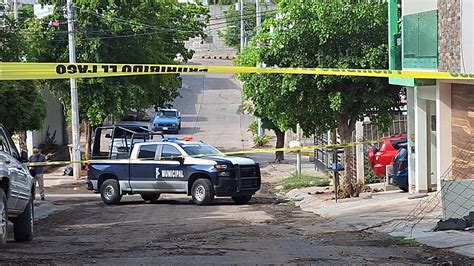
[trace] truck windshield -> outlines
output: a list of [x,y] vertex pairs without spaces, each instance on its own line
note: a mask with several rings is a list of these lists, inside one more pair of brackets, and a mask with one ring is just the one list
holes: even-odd
[[209,145],[205,144],[184,144],[180,146],[185,150],[188,155],[195,156],[214,155],[223,155],[220,151],[213,147]]
[[176,115],[176,111],[169,111],[161,110],[163,111],[159,111],[158,114],[159,117],[165,117],[170,118],[178,116]]

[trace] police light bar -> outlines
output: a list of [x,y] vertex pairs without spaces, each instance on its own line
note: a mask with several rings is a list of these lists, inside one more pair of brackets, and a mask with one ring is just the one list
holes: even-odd
[[181,138],[173,137],[167,137],[163,138],[160,140],[165,142],[168,141],[168,142],[171,141],[176,141],[180,140],[185,141],[191,141],[194,139],[191,137],[185,137]]

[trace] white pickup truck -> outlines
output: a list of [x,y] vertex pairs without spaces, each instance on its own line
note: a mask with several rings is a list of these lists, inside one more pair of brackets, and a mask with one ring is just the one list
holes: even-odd
[[10,136],[4,127],[0,123],[0,246],[6,245],[7,241],[7,231],[8,220],[13,222],[14,239],[19,242],[27,241],[31,241],[33,237],[33,226],[34,214],[33,210],[34,190],[35,184],[34,179],[30,174],[28,168],[23,164],[29,161],[25,151],[20,155]]

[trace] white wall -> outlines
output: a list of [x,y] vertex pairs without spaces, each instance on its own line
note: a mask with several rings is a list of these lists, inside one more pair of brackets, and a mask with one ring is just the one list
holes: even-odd
[[415,88],[411,87],[407,87],[407,122],[408,144],[409,151],[408,156],[408,166],[409,188],[409,192],[413,192],[415,188],[416,166],[415,162],[416,154],[412,151],[415,151],[415,104]]
[[452,161],[452,131],[451,96],[451,83],[438,82],[437,89],[437,102],[436,100],[437,122],[436,126],[437,128],[437,170],[438,176],[437,175],[438,192],[441,188],[441,178],[444,174],[451,175],[447,172],[451,165]]
[[402,14],[403,16],[423,12],[435,10],[437,9],[437,0],[402,0]]
[[461,8],[461,17],[462,29],[461,42],[462,48],[461,59],[462,57],[461,67],[462,71],[466,73],[474,73],[474,26],[473,28],[474,22],[474,0],[461,0],[462,5]]
[[48,128],[49,126],[49,131],[51,138],[56,131],[55,138],[55,144],[61,145],[64,144],[63,141],[64,128],[63,127],[64,117],[62,107],[62,105],[58,99],[48,91],[44,90],[42,93],[47,107],[45,120],[43,122],[42,129],[38,131],[31,131],[27,132],[27,141],[28,151],[32,152],[32,148],[37,146],[45,142],[47,136]]

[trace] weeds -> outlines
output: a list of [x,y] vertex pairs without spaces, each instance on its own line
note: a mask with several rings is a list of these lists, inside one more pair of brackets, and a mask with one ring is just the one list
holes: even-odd
[[419,245],[419,244],[416,240],[407,238],[403,236],[393,236],[392,239],[400,244],[404,245],[415,246]]
[[265,135],[261,136],[255,136],[253,140],[255,146],[257,147],[261,147],[268,143],[268,137]]
[[291,176],[283,180],[282,181],[282,189],[286,191],[291,190],[297,188],[311,187],[316,186],[322,187],[327,186],[330,184],[330,180],[325,177],[320,177],[302,174],[301,175],[293,174]]

